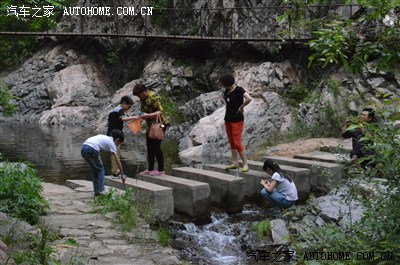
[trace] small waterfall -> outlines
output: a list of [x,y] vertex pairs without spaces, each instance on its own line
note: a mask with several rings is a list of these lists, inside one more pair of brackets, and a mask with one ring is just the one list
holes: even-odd
[[182,258],[197,264],[206,264],[215,265],[219,264],[228,265],[249,264],[246,252],[252,250],[252,247],[256,241],[256,234],[250,228],[253,223],[266,219],[265,213],[251,205],[245,205],[244,209],[241,213],[230,215],[223,213],[213,212],[211,216],[211,223],[203,225],[196,225],[193,223],[186,223],[172,222],[171,226],[173,231],[175,243],[181,251]]

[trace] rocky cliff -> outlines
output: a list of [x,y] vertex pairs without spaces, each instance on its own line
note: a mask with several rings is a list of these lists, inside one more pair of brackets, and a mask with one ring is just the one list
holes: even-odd
[[[269,45],[250,43],[223,43],[219,42],[207,43],[199,41],[169,41],[134,39],[77,38],[42,39],[43,47],[14,71],[1,74],[1,80],[8,85],[18,98],[16,102],[19,111],[11,120],[27,121],[46,125],[69,124],[78,124],[104,133],[106,129],[106,118],[109,112],[118,102],[122,95],[131,95],[132,87],[138,82],[143,82],[178,106],[185,119],[184,123],[175,123],[168,133],[168,137],[179,139],[182,158],[196,161],[208,157],[226,157],[229,149],[223,127],[223,118],[224,110],[219,98],[222,91],[216,81],[219,75],[225,72],[232,72],[236,78],[237,84],[244,87],[255,99],[245,110],[245,123],[244,142],[250,154],[273,136],[288,132],[294,125],[294,120],[299,119],[309,124],[317,122],[324,124],[329,117],[326,106],[332,107],[338,117],[344,116],[349,109],[360,110],[367,104],[379,104],[381,98],[388,94],[398,98],[400,85],[400,73],[385,73],[367,67],[361,76],[351,75],[340,70],[325,72],[316,77],[317,72],[304,67],[308,51],[301,45],[288,44],[279,52],[274,52]],[[290,103],[287,95],[295,95],[294,100],[300,102],[304,95],[293,93],[306,83],[315,85],[306,89],[314,91],[306,101],[299,104]],[[206,6],[221,7],[232,3],[228,1],[190,1],[186,4],[191,7]],[[88,22],[92,28],[101,27],[101,19]],[[136,26],[133,22],[126,21],[121,24],[123,29]],[[126,6],[131,5],[130,1],[115,1],[115,5]],[[134,113],[139,110],[139,103],[135,97]],[[73,23],[68,20],[60,22],[60,27]],[[258,5],[253,1],[245,1],[245,5]],[[322,80],[319,84],[307,82],[311,80]],[[329,85],[324,79],[333,81],[335,85]],[[101,2],[91,1],[89,3],[101,5]]]

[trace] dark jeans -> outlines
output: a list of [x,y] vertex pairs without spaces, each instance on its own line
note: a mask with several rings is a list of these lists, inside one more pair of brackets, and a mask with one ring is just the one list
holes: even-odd
[[93,185],[95,195],[101,194],[104,190],[104,178],[105,172],[104,168],[99,152],[87,145],[83,145],[81,150],[81,154],[82,156],[89,165],[92,171],[92,175]]
[[295,201],[290,201],[284,198],[283,194],[282,194],[275,189],[270,193],[264,188],[261,191],[261,196],[274,205],[275,205],[281,208],[289,208],[295,204]]
[[161,144],[162,140],[152,139],[147,136],[149,135],[146,135],[146,141],[148,157],[148,170],[152,171],[153,170],[154,170],[155,159],[157,159],[158,167],[158,171],[164,171],[164,157],[161,148]]

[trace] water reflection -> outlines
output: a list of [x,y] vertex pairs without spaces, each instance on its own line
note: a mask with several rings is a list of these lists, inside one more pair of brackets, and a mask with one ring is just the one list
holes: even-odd
[[[17,123],[6,123],[2,122],[0,125],[0,152],[7,160],[12,162],[21,161],[32,163],[37,169],[42,179],[47,182],[60,184],[64,184],[67,179],[82,179],[91,180],[91,173],[90,169],[82,158],[80,152],[82,144],[87,138],[97,134],[90,129],[71,125],[50,127],[33,124]],[[135,174],[146,167],[146,155],[145,140],[143,135],[133,135],[128,133],[122,151],[122,161],[124,169],[129,177],[135,177]],[[166,168],[172,168],[172,164],[179,164],[177,146],[176,142],[166,142],[163,147],[167,150],[166,155]],[[110,159],[108,154],[102,154],[102,159],[106,169],[106,173],[110,175]]]

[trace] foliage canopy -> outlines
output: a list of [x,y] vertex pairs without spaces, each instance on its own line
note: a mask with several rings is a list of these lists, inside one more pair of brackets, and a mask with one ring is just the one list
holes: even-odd
[[[308,8],[316,8],[320,5],[329,5],[332,10],[339,9],[330,3],[333,1],[315,0],[285,0],[283,3],[294,7],[280,17],[281,22],[286,21],[293,24],[298,28],[308,26],[312,32],[311,39],[307,44],[314,53],[309,57],[309,65],[316,63],[324,67],[329,65],[340,64],[344,66],[346,70],[354,72],[361,72],[364,66],[369,62],[374,61],[376,67],[383,70],[388,70],[399,69],[400,63],[400,1],[396,0],[357,0],[357,6],[350,7],[359,10],[348,18],[341,16],[334,12],[330,12],[326,16],[322,16],[317,12],[311,18],[309,13],[303,11]],[[346,0],[345,5],[350,6],[354,2],[350,0]],[[310,25],[304,25],[306,21],[311,21]]]

